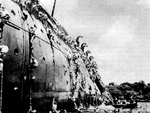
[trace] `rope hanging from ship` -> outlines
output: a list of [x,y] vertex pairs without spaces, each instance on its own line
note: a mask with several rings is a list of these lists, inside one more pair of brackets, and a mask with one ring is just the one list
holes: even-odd
[[33,69],[34,69],[38,66],[38,62],[37,61],[34,57],[34,55],[33,51],[34,47],[33,42],[35,38],[35,32],[34,34],[35,30],[32,28],[28,30],[30,31],[29,35],[29,64],[28,71],[29,85],[30,89],[29,94],[29,108],[28,113],[33,113],[37,111],[35,110],[33,110],[32,105],[32,82],[33,82],[35,78],[36,77],[32,76]]

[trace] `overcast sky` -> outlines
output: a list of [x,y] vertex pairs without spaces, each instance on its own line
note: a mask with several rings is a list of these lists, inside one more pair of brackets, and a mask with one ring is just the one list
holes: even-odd
[[[86,42],[88,45],[87,49],[91,50],[93,56],[98,65],[99,69],[99,73],[101,76],[102,80],[106,85],[110,82],[122,83],[123,82],[130,82],[132,83],[138,81],[143,80],[147,83],[150,83],[150,0],[57,0],[55,12],[54,16],[58,21],[59,23],[63,25],[68,32],[71,37],[75,38],[80,35],[84,36],[82,42]],[[53,0],[41,0],[47,9],[51,12],[52,8]]]

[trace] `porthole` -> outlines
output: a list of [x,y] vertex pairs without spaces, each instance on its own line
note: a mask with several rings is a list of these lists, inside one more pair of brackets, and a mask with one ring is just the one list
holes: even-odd
[[46,61],[45,57],[41,58],[44,60],[42,61]]
[[43,32],[43,30],[41,29],[42,34]]
[[34,23],[34,27],[37,28],[37,27]]
[[13,15],[16,15],[15,11],[12,9],[11,12]]
[[16,48],[14,50],[14,55],[18,56],[17,55],[19,54],[19,50],[20,49]]
[[67,80],[66,82],[67,86],[69,82]]

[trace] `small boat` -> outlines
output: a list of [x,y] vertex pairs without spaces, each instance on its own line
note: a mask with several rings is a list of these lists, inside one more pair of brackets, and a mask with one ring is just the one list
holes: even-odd
[[115,104],[111,106],[114,106],[116,108],[131,109],[133,109],[137,107],[137,102],[133,103],[125,104]]

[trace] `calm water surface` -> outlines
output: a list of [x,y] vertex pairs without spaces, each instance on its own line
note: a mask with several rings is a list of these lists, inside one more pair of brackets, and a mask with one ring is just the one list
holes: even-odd
[[150,113],[150,102],[138,102],[138,104],[137,108],[130,110],[131,109],[126,109],[120,110],[120,112],[118,113]]
[[[137,108],[131,110],[129,109],[120,109],[120,110],[116,112],[107,110],[99,110],[97,113],[150,113],[150,102],[138,102],[138,104]],[[87,112],[81,112],[84,113],[94,113],[96,112],[89,112],[85,111]]]

